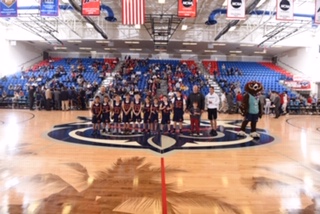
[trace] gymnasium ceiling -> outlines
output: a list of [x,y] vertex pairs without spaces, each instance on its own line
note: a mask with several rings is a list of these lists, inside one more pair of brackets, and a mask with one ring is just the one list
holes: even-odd
[[[311,18],[305,17],[295,17],[294,21],[287,23],[277,21],[273,15],[267,15],[267,12],[260,15],[247,15],[247,19],[238,23],[234,28],[218,38],[219,33],[231,22],[226,19],[225,14],[218,14],[215,18],[217,25],[205,25],[211,12],[217,9],[225,9],[225,0],[198,0],[197,17],[178,20],[176,25],[171,27],[177,28],[170,39],[168,45],[162,42],[154,43],[146,28],[151,27],[147,24],[143,26],[125,26],[121,24],[122,13],[121,0],[102,0],[102,4],[110,7],[113,11],[117,22],[109,22],[104,19],[108,14],[102,11],[100,16],[90,18],[104,32],[108,39],[104,39],[76,10],[60,10],[59,18],[45,18],[39,17],[39,10],[18,10],[19,17],[6,20],[1,18],[0,22],[6,27],[6,33],[9,40],[29,42],[37,47],[50,52],[60,51],[69,52],[88,52],[93,51],[107,53],[129,53],[133,52],[153,54],[163,51],[167,53],[209,55],[228,55],[233,54],[250,56],[255,55],[271,56],[298,47],[306,47],[319,44],[319,28],[313,24]],[[159,4],[157,0],[146,0],[146,13],[161,22],[167,23],[166,17],[177,14],[177,0],[165,0],[165,4]],[[294,13],[304,14],[308,17],[315,12],[314,0],[295,0]],[[255,9],[270,12],[275,11],[275,0],[261,0]],[[17,6],[34,6],[39,5],[39,0],[20,0]],[[68,5],[69,0],[60,0],[60,5]],[[245,5],[250,5],[259,0],[247,0]],[[80,5],[80,0],[70,0],[76,3]],[[271,33],[281,29],[275,36]],[[187,30],[182,30],[182,26],[187,26]]]

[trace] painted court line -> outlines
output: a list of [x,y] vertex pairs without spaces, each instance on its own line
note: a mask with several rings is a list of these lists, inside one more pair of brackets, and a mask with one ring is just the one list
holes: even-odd
[[161,161],[161,176],[162,192],[162,214],[167,214],[167,198],[166,189],[165,172],[165,166],[164,159],[162,156]]

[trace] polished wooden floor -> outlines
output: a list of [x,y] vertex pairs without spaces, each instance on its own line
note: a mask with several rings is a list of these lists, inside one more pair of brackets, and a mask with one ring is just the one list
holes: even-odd
[[183,132],[184,137],[166,134],[153,134],[146,136],[115,136],[107,135],[91,136],[89,126],[90,122],[85,119],[91,115],[86,111],[72,111],[62,112],[54,111],[0,110],[0,213],[24,213],[60,213],[64,214],[73,213],[87,214],[96,213],[118,213],[157,214],[168,213],[197,214],[241,213],[247,214],[308,213],[320,213],[320,116],[310,115],[299,116],[287,115],[277,119],[265,115],[258,123],[259,132],[264,133],[261,141],[254,141],[249,137],[244,140],[234,140],[235,134],[230,130],[227,138],[228,123],[234,121],[232,126],[236,131],[241,119],[240,115],[219,115],[219,136],[213,140],[205,135],[188,139],[188,126]]

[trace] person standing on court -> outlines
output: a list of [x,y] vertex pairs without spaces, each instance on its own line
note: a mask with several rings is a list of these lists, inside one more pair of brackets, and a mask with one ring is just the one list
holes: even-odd
[[201,92],[200,94],[199,87],[196,85],[194,85],[193,88],[193,92],[188,96],[186,104],[187,104],[187,111],[192,108],[193,104],[193,102],[197,102],[202,114],[204,110],[205,106],[205,98],[203,94]]
[[208,94],[205,97],[205,109],[207,110],[208,114],[208,118],[210,121],[211,125],[211,129],[210,134],[213,136],[217,136],[217,121],[216,123],[217,115],[217,110],[219,107],[220,101],[219,97],[214,91],[214,86],[210,86],[210,90]]
[[29,98],[29,109],[31,110],[35,110],[33,109],[35,97],[35,90],[33,85],[31,85],[30,87],[29,85],[29,90],[28,94]]

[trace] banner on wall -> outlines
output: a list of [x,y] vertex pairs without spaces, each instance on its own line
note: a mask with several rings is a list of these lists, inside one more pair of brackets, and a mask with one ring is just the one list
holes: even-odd
[[315,0],[315,22],[316,24],[320,24],[320,0]]
[[100,4],[101,4],[100,0],[82,0],[82,15],[85,16],[99,16],[100,14]]
[[0,17],[17,17],[17,0],[0,0]]
[[276,18],[277,20],[286,21],[292,21],[294,18],[294,0],[277,0],[276,11]]
[[306,80],[294,80],[292,81],[285,81],[284,84],[288,87],[294,90],[311,90],[311,85],[310,81]]
[[190,18],[198,16],[197,15],[197,1],[199,0],[178,0],[178,17],[185,18],[192,17]]
[[58,16],[59,12],[59,0],[41,0],[40,9],[40,15],[43,16]]
[[245,0],[228,0],[227,5],[227,18],[230,19],[234,19],[238,20],[245,19]]

